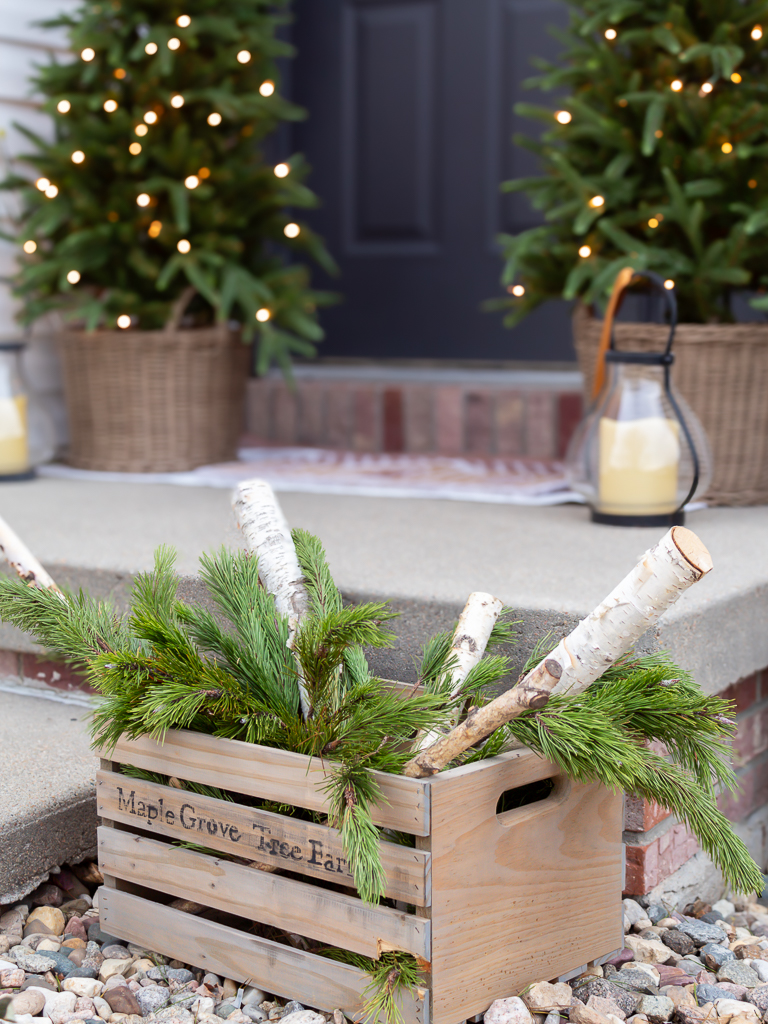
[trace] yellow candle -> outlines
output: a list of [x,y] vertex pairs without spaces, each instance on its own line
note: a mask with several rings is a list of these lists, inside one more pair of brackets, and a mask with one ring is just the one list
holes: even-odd
[[623,421],[602,417],[599,424],[599,510],[607,514],[650,515],[671,512],[677,508],[677,489],[680,449],[678,436],[679,423],[664,417],[652,417]]
[[11,397],[0,398],[0,475],[7,475],[24,472],[29,469],[28,437],[27,430],[27,398],[24,394]]

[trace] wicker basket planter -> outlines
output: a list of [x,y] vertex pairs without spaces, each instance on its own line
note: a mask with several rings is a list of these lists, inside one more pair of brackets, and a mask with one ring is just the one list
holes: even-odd
[[173,472],[234,458],[239,435],[243,429],[248,350],[225,326],[171,331],[106,331],[61,333],[58,340],[69,417],[70,439],[69,463],[79,468],[123,472]]
[[[99,893],[100,923],[111,934],[274,994],[358,1018],[369,976],[357,967],[271,940],[269,929],[274,927],[373,958],[392,948],[411,952],[423,962],[424,986],[401,1004],[405,1024],[456,1024],[541,977],[568,973],[623,946],[620,905],[623,876],[623,795],[559,777],[557,768],[530,751],[517,751],[420,779],[376,773],[384,800],[373,810],[376,823],[415,836],[414,848],[384,841],[381,848],[387,895],[408,905],[407,911],[365,904],[356,895],[337,830],[253,806],[253,798],[325,812],[328,806],[322,762],[298,754],[188,731],[170,731],[162,744],[147,736],[119,742],[97,776],[99,862],[106,883]],[[126,776],[122,764],[244,795],[230,802]],[[546,799],[498,814],[500,794],[550,777],[556,782]],[[211,908],[195,917],[167,905],[176,896]],[[208,853],[178,846],[179,841],[208,848]],[[212,851],[236,855],[240,863],[217,857]]]
[[[713,460],[713,481],[705,498],[710,504],[736,506],[762,504],[768,501],[768,324],[754,323],[730,324],[683,324],[678,325],[675,337],[674,384],[700,419],[709,439]],[[578,304],[573,316],[573,335],[579,365],[584,375],[586,403],[590,399],[602,322],[594,317],[583,304]],[[668,335],[668,326],[650,323],[617,323],[614,328],[616,347],[621,350],[662,350]]]

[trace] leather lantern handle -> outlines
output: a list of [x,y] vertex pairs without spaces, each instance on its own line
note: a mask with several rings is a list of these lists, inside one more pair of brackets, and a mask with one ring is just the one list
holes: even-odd
[[613,288],[604,317],[593,383],[591,399],[593,403],[602,390],[605,380],[605,355],[610,346],[614,318],[624,291],[631,281],[635,271],[633,267],[624,267],[619,272],[615,280]]

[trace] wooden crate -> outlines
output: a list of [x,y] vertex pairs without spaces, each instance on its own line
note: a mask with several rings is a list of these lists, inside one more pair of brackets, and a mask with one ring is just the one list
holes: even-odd
[[[531,981],[565,973],[623,946],[620,907],[623,868],[621,795],[559,777],[556,767],[528,751],[518,751],[421,779],[378,775],[384,800],[375,808],[376,823],[415,835],[415,848],[382,842],[387,895],[414,908],[414,913],[368,905],[339,887],[353,885],[337,832],[329,827],[120,775],[119,766],[125,764],[244,795],[320,811],[328,810],[321,762],[289,752],[177,730],[161,745],[149,738],[120,742],[98,775],[99,863],[106,880],[98,898],[103,930],[194,965],[328,1011],[338,1007],[350,1016],[358,1016],[368,976],[358,969],[254,935],[245,930],[167,907],[170,897],[184,897],[247,921],[255,921],[373,957],[389,949],[405,950],[421,958],[425,967],[425,986],[401,1005],[406,1024],[453,1024],[486,1010],[494,999],[516,994]],[[549,777],[556,781],[547,799],[497,814],[500,794]],[[263,871],[172,844],[181,840],[283,869],[304,879]]]

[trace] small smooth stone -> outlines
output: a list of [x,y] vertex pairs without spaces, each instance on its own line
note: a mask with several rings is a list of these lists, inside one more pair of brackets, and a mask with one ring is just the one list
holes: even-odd
[[[247,1004],[242,1007],[243,1012],[255,1024],[259,1024],[267,1019],[267,1015],[258,1006],[251,1004]],[[559,1021],[559,1014],[558,1016],[558,1023]]]
[[718,982],[722,982],[727,981],[748,988],[756,988],[759,984],[759,978],[752,968],[747,966],[743,962],[735,960],[726,963],[721,966],[717,973],[717,978]]
[[724,937],[723,931],[716,926],[693,918],[686,918],[682,921],[677,923],[677,929],[692,938],[695,943],[700,946],[710,942],[720,942]]
[[64,901],[64,893],[60,887],[48,882],[40,885],[28,898],[31,904],[36,907],[46,907],[59,908]]
[[172,1007],[168,1007],[156,1012],[154,1020],[165,1021],[169,1024],[191,1024],[194,1020],[194,1015],[182,1008]]
[[624,966],[619,973],[617,979],[617,983],[628,986],[642,993],[654,996],[658,994],[658,984],[659,978],[657,973],[655,979],[644,971],[640,970],[639,966]]
[[74,914],[68,921],[64,931],[64,935],[70,937],[80,939],[85,946],[87,940],[87,933],[81,918]]
[[684,958],[677,963],[677,968],[683,971],[693,979],[701,971],[703,966],[700,961]]
[[122,944],[119,938],[101,930],[98,921],[92,924],[87,928],[88,940],[97,942],[101,945]]
[[73,937],[65,938],[60,947],[67,952],[65,954],[71,958],[71,951],[76,949],[85,951],[86,947],[86,942],[78,937],[72,936]]
[[751,968],[755,972],[762,983],[768,983],[768,961],[753,959],[750,963]]
[[703,959],[706,966],[711,969],[716,971],[727,962],[736,960],[736,954],[732,951],[721,945],[713,943],[709,943],[700,948],[700,955]]
[[675,952],[683,956],[695,952],[696,946],[692,938],[675,927],[666,930],[661,938],[662,943]]
[[653,923],[647,916],[635,922],[632,927],[632,931],[636,933],[640,933],[652,927]]
[[68,978],[78,978],[97,979],[98,975],[98,971],[95,967],[77,966],[69,973]]
[[719,913],[722,917],[727,919],[735,914],[735,905],[727,900],[723,899],[712,904],[712,911]]
[[[306,1008],[301,1003],[295,1000],[290,1000],[285,1004],[284,1011],[284,1015],[287,1016],[293,1013],[302,1011]],[[570,1005],[570,992],[569,995],[569,1001],[568,1005]]]
[[626,920],[628,918],[632,926],[638,921],[647,918],[647,911],[634,900],[630,898],[626,898],[622,900],[623,915]]
[[99,969],[99,979],[105,982],[110,978],[116,975],[124,976],[129,971],[132,961],[119,959],[105,959]]
[[633,950],[635,960],[640,962],[653,964],[658,963],[664,963],[669,957],[669,952],[668,947],[658,940],[650,940],[642,939],[633,935],[629,934],[625,936],[625,942],[626,946]]
[[686,988],[678,986],[668,986],[661,989],[659,994],[671,999],[674,1004],[676,1009],[680,1006],[696,1006],[696,1002],[691,991]]
[[670,1020],[675,1010],[675,1004],[670,998],[663,996],[651,996],[647,995],[642,997],[638,1008],[639,1012],[645,1015],[652,1024],[661,1024]]
[[37,1016],[42,1012],[45,1005],[45,998],[42,992],[38,990],[22,991],[14,996],[11,1004],[15,1015],[28,1014],[33,1017]]
[[[182,969],[166,967],[163,968],[153,967],[147,971],[147,977],[155,981],[174,981],[185,984],[191,981],[195,980],[195,975],[190,971],[186,969]],[[235,995],[237,991],[237,985],[235,989],[232,995]]]
[[579,1001],[575,1001],[570,1008],[569,1013],[569,1019],[572,1024],[610,1024],[609,1017],[600,1013],[592,1007],[582,1005]]
[[[596,996],[590,996],[587,1007],[596,1011],[604,1016],[609,1017],[613,1016],[623,1021],[626,1016],[624,1012],[613,999]],[[559,1020],[553,1020],[550,1024],[559,1024]],[[562,1008],[567,1010],[567,1007]]]
[[215,1009],[216,1014],[224,1019],[227,1019],[228,1015],[238,1008],[229,1003],[219,1003]]
[[129,1015],[134,1015],[143,1016],[142,1011],[135,995],[126,985],[120,987],[116,987],[104,993],[104,998],[108,1002],[114,1013],[123,1013]]
[[[554,984],[544,981],[535,983],[527,988],[521,997],[530,1011],[536,1014],[547,1014],[554,1011],[564,1011],[570,1007],[572,1000],[572,992],[570,986],[565,983]],[[286,1004],[283,1019],[305,1008],[300,1004],[293,1001]]]
[[19,988],[23,983],[25,979],[25,973],[23,969],[16,967],[11,969],[0,971],[0,988]]
[[[494,1001],[484,1015],[484,1024],[531,1024],[532,1020],[530,1012],[520,997],[509,997]],[[315,1020],[299,1021],[290,1021],[289,1024],[321,1024],[318,1013],[312,1015]],[[310,1011],[302,1011],[302,1013],[313,1013]],[[325,1024],[325,1018],[321,1023]]]
[[222,985],[222,996],[226,999],[236,996],[238,989],[238,985],[233,979],[225,978]]
[[66,923],[65,917],[61,910],[56,906],[53,905],[37,906],[30,914],[27,920],[25,930],[34,924],[43,924],[47,930],[48,934],[55,935],[61,935],[64,931]]
[[717,1000],[722,999],[731,999],[730,993],[716,985],[705,984],[696,986],[696,997],[698,1005],[701,1006],[705,1003],[713,1003]]
[[768,985],[753,988],[749,993],[747,998],[749,1002],[756,1006],[763,1015],[768,1009]]
[[[267,996],[261,989],[251,986],[246,986],[243,991],[242,1006],[249,1005],[257,1005],[266,1000]],[[210,974],[206,974],[203,979],[203,982],[210,987],[213,985],[219,985],[220,982],[216,975]]]
[[78,996],[91,998],[101,994],[104,985],[96,979],[80,977],[75,977],[69,976],[62,982],[62,990],[74,992]]
[[678,967],[666,965],[657,965],[655,969],[658,974],[660,986],[681,985],[685,985],[690,984],[690,976],[688,975]]
[[[321,1014],[311,1010],[304,1009],[286,1015],[281,1019],[288,1024],[326,1024],[325,1019]],[[495,1023],[500,1024],[500,1022]]]
[[117,959],[121,960],[128,959],[132,959],[132,955],[125,946],[118,944],[110,944],[102,947],[101,952],[105,959]]
[[111,1008],[107,1002],[102,997],[98,996],[93,998],[94,1007],[98,1015],[105,1020],[111,1016],[112,1012]]
[[663,919],[667,918],[667,913],[666,908],[659,904],[651,904],[646,911],[647,916],[654,925],[658,925]]
[[199,997],[194,999],[188,1008],[197,1017],[204,1015],[211,1014],[214,1009],[214,1000],[209,997]]
[[44,1012],[46,1016],[50,1018],[53,1024],[65,1024],[62,1018],[66,1014],[70,1014],[73,1012],[77,997],[75,993],[69,992],[59,992],[53,993],[46,999]]
[[636,1011],[639,996],[618,984],[614,983],[608,979],[589,978],[584,984],[574,987],[574,996],[586,1004],[590,996],[595,995],[612,999],[624,1012],[628,1016],[633,1015]]
[[751,1016],[755,1019],[759,1020],[761,1015],[757,1007],[750,1003],[731,999],[715,1000],[715,1007],[720,1018],[724,1017],[740,1015],[747,1015]]
[[735,999],[738,1001],[748,1001],[748,995],[751,990],[743,986],[728,982],[718,982],[718,987],[726,990],[729,994],[730,998]]
[[49,991],[57,991],[56,985],[47,981],[48,980],[41,976],[32,975],[27,978],[21,987],[22,991],[38,989]]

